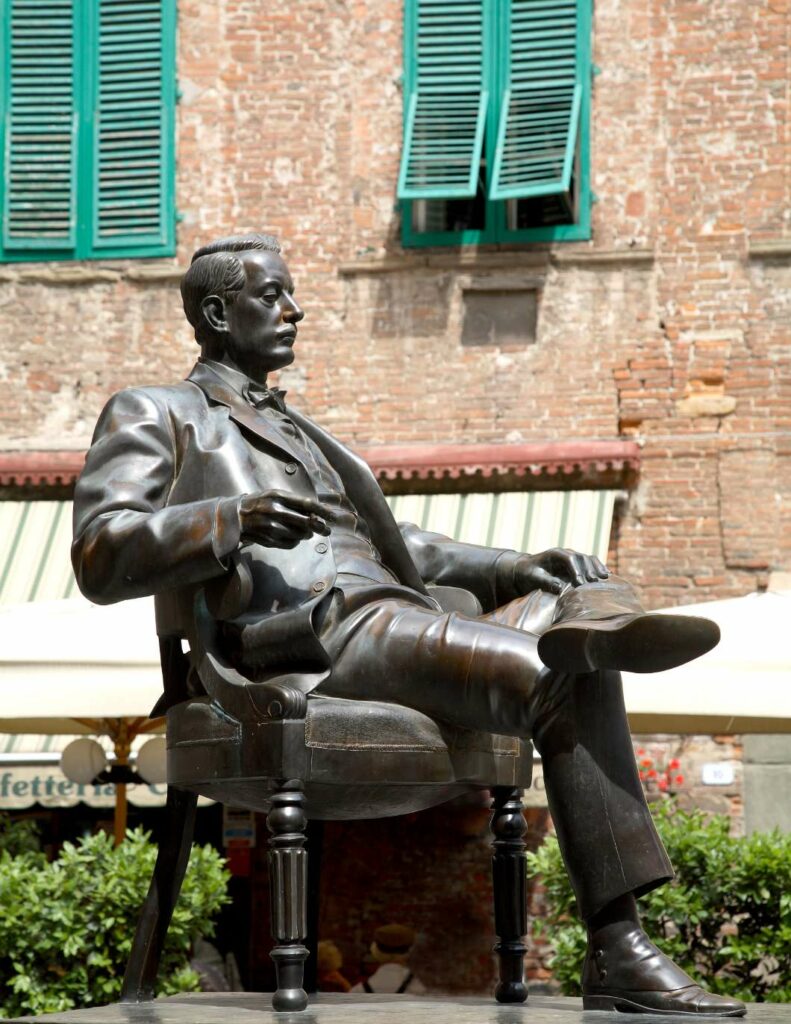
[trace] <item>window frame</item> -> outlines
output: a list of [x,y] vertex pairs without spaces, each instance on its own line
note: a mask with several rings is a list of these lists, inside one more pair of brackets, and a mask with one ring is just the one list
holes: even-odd
[[[402,244],[408,248],[587,240],[591,237],[590,128],[592,78],[592,0],[576,0],[577,16],[577,47],[580,76],[583,86],[581,102],[576,182],[577,190],[578,220],[573,224],[514,229],[507,228],[508,200],[492,200],[485,196],[485,228],[456,231],[418,232],[413,225],[414,203],[434,200],[403,199],[399,201],[402,219]],[[507,78],[505,62],[495,58],[508,45],[509,7],[500,0],[484,0],[484,52],[483,65],[484,87],[490,92],[484,148],[486,168],[493,168],[502,100]],[[418,0],[404,0],[404,105],[404,128],[406,124],[408,88],[416,79],[416,47],[418,23]]]
[[[98,189],[95,185],[95,170],[98,162],[99,124],[94,114],[98,99],[98,36],[99,0],[75,0],[73,26],[74,111],[77,122],[74,168],[75,243],[73,247],[24,247],[5,249],[0,233],[0,263],[72,261],[174,256],[176,251],[175,156],[176,101],[176,34],[177,12],[176,0],[161,0],[161,52],[162,62],[161,101],[163,113],[163,165],[159,202],[162,219],[161,242],[108,244],[95,240],[98,221]],[[0,76],[0,159],[3,173],[0,177],[0,217],[4,211],[8,161],[7,118],[11,88],[11,34],[12,0],[0,0],[2,6],[1,43],[6,65]]]

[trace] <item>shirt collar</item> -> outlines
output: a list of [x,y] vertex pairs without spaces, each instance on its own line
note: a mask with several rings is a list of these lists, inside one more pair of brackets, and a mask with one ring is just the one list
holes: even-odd
[[286,392],[281,389],[273,389],[264,384],[260,384],[250,378],[242,372],[217,361],[200,357],[199,362],[208,367],[236,393],[246,402],[259,409],[265,405],[270,406],[284,413]]
[[201,357],[199,362],[207,366],[241,397],[245,396],[247,388],[251,382],[250,378],[245,374],[240,371],[214,360]]

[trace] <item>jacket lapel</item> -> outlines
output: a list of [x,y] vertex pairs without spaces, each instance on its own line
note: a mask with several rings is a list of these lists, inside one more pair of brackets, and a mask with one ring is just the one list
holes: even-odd
[[288,414],[301,430],[314,441],[340,476],[348,495],[355,507],[370,529],[373,542],[384,562],[404,584],[421,593],[427,593],[425,585],[410,555],[397,524],[373,473],[365,461],[312,421],[288,407]]
[[299,453],[288,446],[288,441],[264,416],[259,414],[235,391],[207,366],[198,362],[186,378],[200,387],[210,400],[228,407],[230,418],[246,430],[258,436],[268,445],[275,448],[290,459],[302,460]]
[[[410,555],[390,509],[371,469],[361,458],[312,421],[288,407],[287,414],[300,429],[314,441],[340,476],[349,497],[371,531],[372,539],[384,562],[404,584],[422,593],[427,593],[424,583]],[[186,378],[200,387],[210,400],[228,407],[230,416],[235,422],[290,458],[302,461],[299,454],[287,446],[286,439],[262,416],[257,414],[239,395],[208,367],[198,362]]]

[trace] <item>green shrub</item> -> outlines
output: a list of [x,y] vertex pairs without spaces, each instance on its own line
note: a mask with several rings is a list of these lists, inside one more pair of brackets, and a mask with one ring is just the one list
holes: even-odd
[[6,850],[10,855],[14,856],[24,853],[38,852],[41,848],[38,827],[34,821],[25,819],[16,821],[3,811],[0,816],[0,851]]
[[[655,812],[656,823],[676,872],[676,880],[641,898],[639,906],[647,934],[698,982],[712,991],[751,1001],[791,1002],[791,836],[776,831],[735,838],[729,834],[729,821],[725,816],[709,817],[700,811],[684,812],[667,800]],[[536,928],[546,934],[554,950],[551,968],[565,995],[577,995],[586,939],[585,930],[576,917],[576,905],[555,838],[549,838],[535,854],[529,855],[528,873],[544,882],[548,907],[544,920],[536,922]]]
[[[14,857],[7,851],[0,852],[0,1018],[60,1011],[114,1001],[118,996],[138,914],[149,885],[157,851],[146,834],[140,829],[129,832],[124,843],[115,849],[112,838],[102,832],[67,845],[51,864],[41,853],[23,852]],[[197,989],[198,977],[188,966],[188,951],[197,937],[213,934],[212,918],[228,899],[226,893],[228,874],[221,857],[212,847],[194,847],[184,884],[168,935],[160,969],[158,991],[166,994]]]

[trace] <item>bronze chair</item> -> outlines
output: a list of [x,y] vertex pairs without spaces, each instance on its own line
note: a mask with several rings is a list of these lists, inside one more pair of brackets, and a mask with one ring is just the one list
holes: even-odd
[[[359,819],[405,814],[435,806],[463,794],[486,789],[492,790],[493,876],[499,979],[495,995],[499,1002],[523,1002],[527,996],[523,967],[526,926],[525,847],[521,792],[531,784],[533,747],[529,741],[446,726],[401,705],[304,695],[288,687],[249,682],[222,659],[214,620],[199,599],[196,608],[200,680],[209,695],[180,701],[167,711],[168,776],[167,833],[160,847],[152,881],[138,923],[123,985],[122,1002],[153,1000],[161,952],[189,859],[198,795],[268,814],[272,934],[276,944],[272,951],[277,983],[272,1005],[275,1010],[303,1010],[307,1004],[304,980],[308,923],[308,853],[305,836],[308,820]],[[162,646],[165,681],[187,668],[187,660],[167,640]]]

